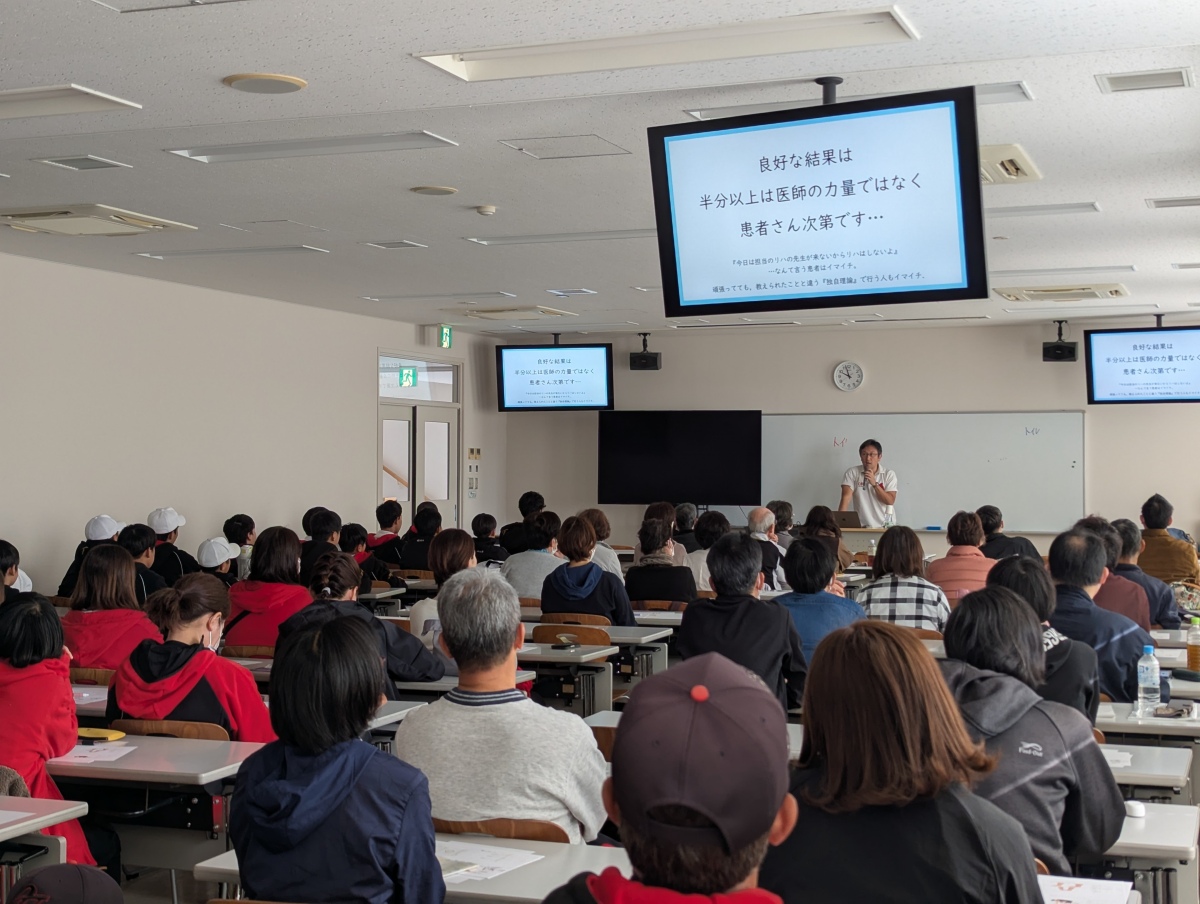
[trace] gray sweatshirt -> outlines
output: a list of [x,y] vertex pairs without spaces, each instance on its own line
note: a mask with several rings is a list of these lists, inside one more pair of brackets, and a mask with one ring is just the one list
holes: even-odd
[[975,668],[957,660],[945,660],[940,665],[973,739],[984,741],[988,753],[998,758],[996,769],[974,786],[974,791],[1019,821],[1025,829],[1036,857],[1046,863],[1053,874],[1072,875],[1067,857],[1103,855],[1119,837],[1125,815],[1123,797],[1085,716],[1073,708],[1043,699],[1015,677]]
[[548,552],[537,550],[530,550],[510,556],[501,567],[501,574],[516,590],[519,597],[540,599],[545,578],[559,567],[566,564],[566,560]]

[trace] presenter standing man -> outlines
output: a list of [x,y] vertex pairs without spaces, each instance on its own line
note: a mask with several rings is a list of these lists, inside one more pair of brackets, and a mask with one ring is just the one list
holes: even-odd
[[859,446],[861,465],[849,468],[843,477],[838,511],[848,511],[851,507],[851,501],[864,527],[888,527],[896,523],[894,505],[897,487],[897,478],[894,471],[881,468],[882,448],[878,440],[868,439]]

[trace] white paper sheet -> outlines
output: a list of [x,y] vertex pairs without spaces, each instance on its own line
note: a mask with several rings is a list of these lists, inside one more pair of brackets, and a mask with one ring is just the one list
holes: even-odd
[[78,745],[66,755],[50,760],[50,762],[67,763],[113,762],[133,751],[134,747],[109,744],[101,745]]
[[1161,631],[1150,631],[1151,639],[1165,641],[1171,639],[1171,632],[1163,630]]
[[27,812],[4,810],[0,810],[0,825],[3,825],[21,820],[35,815]]
[[1098,705],[1097,716],[1097,720],[1115,720],[1115,710],[1113,704],[1108,702],[1103,702]]
[[448,841],[437,839],[436,844],[436,853],[440,861],[457,861],[472,864],[470,869],[447,876],[445,880],[449,885],[467,881],[490,879],[544,858],[531,851],[476,844],[462,841]]
[[105,687],[96,687],[74,686],[73,690],[74,702],[78,705],[94,702],[107,701],[108,689]]
[[1132,887],[1130,882],[1113,881],[1040,875],[1037,878],[1045,904],[1126,904]]
[[1102,749],[1105,759],[1110,768],[1126,768],[1132,765],[1132,752],[1116,750],[1107,747]]

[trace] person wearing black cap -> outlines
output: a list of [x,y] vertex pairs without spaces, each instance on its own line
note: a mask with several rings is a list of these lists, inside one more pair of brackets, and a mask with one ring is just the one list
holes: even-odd
[[712,652],[645,679],[632,692],[618,728],[612,756],[612,776],[603,783],[603,799],[610,818],[618,827],[635,876],[626,879],[615,866],[599,874],[581,873],[548,896],[543,904],[615,904],[619,902],[661,902],[713,900],[728,904],[780,904],[780,897],[757,887],[759,868],[769,848],[785,842],[797,821],[797,801],[788,791],[788,746],[785,715],[758,675]]
[[122,904],[124,899],[122,891],[117,881],[99,868],[68,863],[48,866],[33,870],[17,882],[8,892],[7,899],[10,904]]

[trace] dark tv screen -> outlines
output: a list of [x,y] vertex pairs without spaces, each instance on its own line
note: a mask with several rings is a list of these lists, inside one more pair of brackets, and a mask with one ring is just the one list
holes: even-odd
[[761,411],[725,410],[693,410],[685,411],[601,411],[599,415],[598,503],[646,505],[656,501],[691,502],[700,505],[756,505],[760,503],[762,462]]

